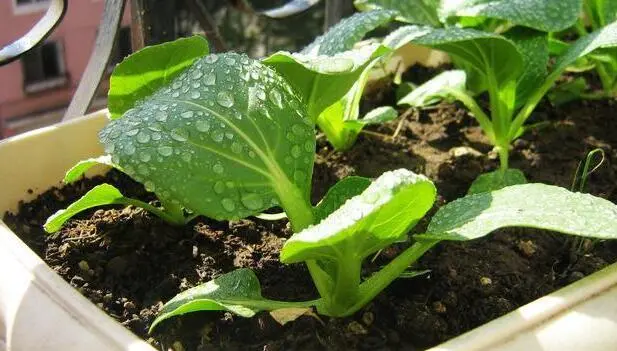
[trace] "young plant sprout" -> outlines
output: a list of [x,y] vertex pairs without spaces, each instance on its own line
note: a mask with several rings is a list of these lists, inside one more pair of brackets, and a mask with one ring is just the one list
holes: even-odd
[[[406,238],[407,232],[432,208],[436,192],[433,183],[425,177],[403,169],[385,173],[374,181],[359,195],[353,197],[321,221],[293,235],[281,249],[281,261],[288,264],[304,262],[309,267],[313,281],[319,293],[319,298],[307,301],[284,302],[265,298],[261,295],[259,281],[250,269],[239,269],[223,275],[209,282],[182,292],[164,305],[159,316],[152,324],[151,331],[164,320],[186,313],[205,310],[226,310],[248,318],[260,311],[268,311],[296,307],[315,307],[320,314],[336,317],[349,316],[368,303],[428,250],[443,240],[463,241],[482,237],[499,228],[514,226],[540,228],[575,235],[608,239],[617,237],[617,206],[606,200],[586,194],[574,193],[562,188],[541,184],[526,184],[511,186],[496,191],[470,195],[445,205],[432,217],[426,233],[412,236],[413,244],[390,262],[365,280],[361,278],[362,262],[372,254]],[[334,187],[345,187],[346,178]],[[330,201],[327,195],[323,202]]]
[[[575,72],[594,70],[598,77],[602,88],[600,92],[589,91],[587,83],[583,77],[578,77],[555,88],[551,97],[555,103],[563,103],[577,98],[590,99],[608,98],[617,96],[617,48],[602,48],[569,66],[568,70]],[[572,28],[575,33],[581,38],[586,36],[590,33],[598,30],[617,20],[617,7],[615,1],[605,0],[583,0],[583,14]],[[568,49],[571,44],[558,38],[555,34],[550,40],[551,53],[559,54]]]
[[547,34],[523,27],[514,27],[503,35],[462,28],[432,28],[416,26],[401,27],[386,38],[384,43],[391,48],[397,48],[409,42],[448,52],[457,62],[464,63],[464,69],[480,75],[488,93],[490,108],[488,114],[465,89],[457,89],[446,83],[439,94],[450,96],[462,102],[476,119],[499,154],[500,168],[497,172],[481,175],[473,186],[473,192],[496,189],[503,186],[524,181],[524,177],[520,171],[509,169],[509,152],[511,143],[524,132],[524,124],[543,97],[554,84],[568,65],[597,49],[617,46],[617,21],[607,26],[578,40],[569,49],[556,59],[551,71],[547,74],[548,56],[548,45]]
[[397,12],[386,10],[376,10],[362,13],[357,13],[341,21],[322,36],[317,39],[298,54],[277,53],[267,58],[262,62],[272,67],[289,81],[307,104],[310,117],[319,127],[336,150],[345,150],[352,146],[363,127],[372,124],[379,124],[396,118],[398,114],[392,107],[384,107],[372,111],[359,119],[359,103],[371,70],[379,61],[385,59],[390,50],[371,41],[361,46],[356,45],[367,33],[391,21]]
[[220,220],[230,220],[256,215],[276,205],[283,208],[295,233],[285,244],[281,252],[282,263],[306,263],[319,294],[315,300],[296,302],[276,301],[262,297],[257,277],[248,269],[236,270],[182,293],[167,303],[151,327],[173,316],[199,310],[227,310],[248,318],[258,311],[315,306],[318,312],[330,316],[347,316],[360,309],[402,273],[426,251],[442,240],[468,240],[481,237],[501,227],[520,226],[542,228],[565,233],[606,239],[617,238],[617,206],[606,200],[542,184],[525,184],[465,197],[442,207],[432,219],[426,233],[413,236],[413,244],[381,269],[366,279],[361,278],[362,263],[368,257],[394,243],[407,239],[407,234],[434,204],[436,188],[428,178],[404,169],[386,172],[374,181],[360,177],[348,177],[335,184],[317,206],[312,206],[309,197],[315,149],[315,131],[307,103],[281,75],[261,62],[233,53],[202,56],[207,47],[201,38],[190,38],[141,51],[129,57],[114,71],[117,81],[128,82],[111,88],[115,101],[110,110],[112,119],[99,135],[107,153],[105,157],[83,161],[68,171],[67,180],[72,181],[96,163],[111,165],[142,183],[160,199],[163,209],[126,198],[111,185],[102,185],[92,190],[66,209],[51,217],[46,224],[47,231],[57,229],[71,216],[85,209],[106,204],[128,204],[141,206],[174,223],[181,223],[191,216],[201,215]]

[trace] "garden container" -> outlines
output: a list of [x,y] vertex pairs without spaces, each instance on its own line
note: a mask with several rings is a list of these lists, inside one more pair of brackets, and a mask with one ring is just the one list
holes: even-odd
[[[0,221],[0,317],[0,350],[154,350],[149,345],[131,333],[82,296],[51,269],[13,233]],[[617,263],[439,346],[433,350],[612,350],[617,344]],[[83,118],[23,134],[0,142],[0,159],[3,165],[0,169],[0,213],[16,210],[19,201],[27,201],[51,187],[59,185],[66,170],[80,160],[102,154],[102,149],[98,142],[97,133],[107,122],[107,111],[101,111]]]

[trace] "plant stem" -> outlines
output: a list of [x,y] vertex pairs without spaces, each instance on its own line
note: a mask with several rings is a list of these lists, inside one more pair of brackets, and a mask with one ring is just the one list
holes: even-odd
[[497,146],[497,150],[499,155],[500,165],[500,169],[503,173],[504,172],[508,169],[509,165],[509,145],[508,144],[504,145],[499,145]]
[[346,311],[344,315],[350,315],[357,311],[369,302],[384,289],[414,262],[418,260],[424,253],[440,241],[423,241],[416,242],[410,247],[400,254],[382,269],[360,284],[358,292],[358,297],[354,305]]
[[164,220],[172,224],[177,225],[184,225],[185,221],[184,217],[179,218],[168,213],[161,209],[139,200],[130,198],[125,198],[122,202],[127,205],[131,205],[142,208],[150,212]]
[[357,299],[358,293],[358,289],[360,285],[361,265],[361,260],[351,255],[344,255],[347,257],[338,261],[337,268],[336,278],[334,282],[334,287],[331,293],[331,298],[328,302],[328,306],[325,306],[328,315],[337,317],[341,316],[345,316],[348,309]]

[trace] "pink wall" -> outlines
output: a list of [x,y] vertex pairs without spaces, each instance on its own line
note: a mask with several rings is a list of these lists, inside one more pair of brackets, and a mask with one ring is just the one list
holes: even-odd
[[[24,94],[22,64],[18,60],[4,66],[0,66],[0,120],[29,114],[68,105],[70,99],[76,88],[89,59],[94,43],[104,4],[104,0],[74,0],[69,2],[68,10],[60,26],[50,35],[49,40],[59,41],[63,44],[64,58],[68,81],[67,86],[46,90],[32,94]],[[27,14],[15,14],[14,7],[15,0],[1,0],[0,5],[0,45],[4,46],[18,38],[28,31],[44,13],[46,9]],[[122,24],[127,27],[130,23],[129,9],[127,5]]]

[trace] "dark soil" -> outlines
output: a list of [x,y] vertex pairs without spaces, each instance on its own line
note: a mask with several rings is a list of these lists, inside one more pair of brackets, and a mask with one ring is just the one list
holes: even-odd
[[[138,184],[113,170],[105,177],[98,177],[48,191],[32,202],[20,205],[18,214],[6,214],[3,219],[27,244],[67,281],[119,322],[160,349],[191,350],[354,350],[420,349],[432,346],[480,325],[597,270],[617,260],[617,242],[598,242],[583,256],[573,255],[566,237],[544,231],[512,229],[499,231],[483,239],[465,243],[442,243],[427,253],[415,268],[430,269],[430,274],[412,279],[399,279],[356,315],[342,319],[306,316],[280,327],[267,312],[249,320],[226,313],[195,313],[163,323],[153,336],[147,335],[147,329],[164,302],[179,292],[238,267],[251,267],[261,280],[264,296],[292,301],[315,298],[317,294],[303,265],[282,266],[278,261],[278,252],[290,232],[284,221],[272,222],[251,219],[231,222],[218,222],[200,217],[185,227],[173,227],[137,208],[104,208],[83,214],[54,235],[46,236],[40,227],[47,217],[83,194],[97,183],[108,182],[120,187],[125,194],[150,201],[155,199]],[[334,152],[323,138],[319,139],[314,178],[314,201],[318,200],[332,184],[346,175],[378,176],[384,171],[404,167],[427,175],[436,182],[443,201],[449,201],[463,195],[478,174],[495,168],[497,164],[480,130],[464,110],[453,104],[442,104],[424,111],[401,111],[404,118],[362,134],[353,148],[345,153]],[[578,163],[592,148],[603,147],[607,157],[606,164],[588,179],[588,192],[617,201],[617,127],[614,101],[574,102],[557,109],[543,105],[534,116],[534,122],[543,122],[543,128],[530,131],[516,143],[511,166],[522,169],[530,180],[569,187]],[[402,248],[394,247],[383,252],[375,264],[385,263]],[[377,104],[392,99],[391,93],[386,92],[370,103]]]

